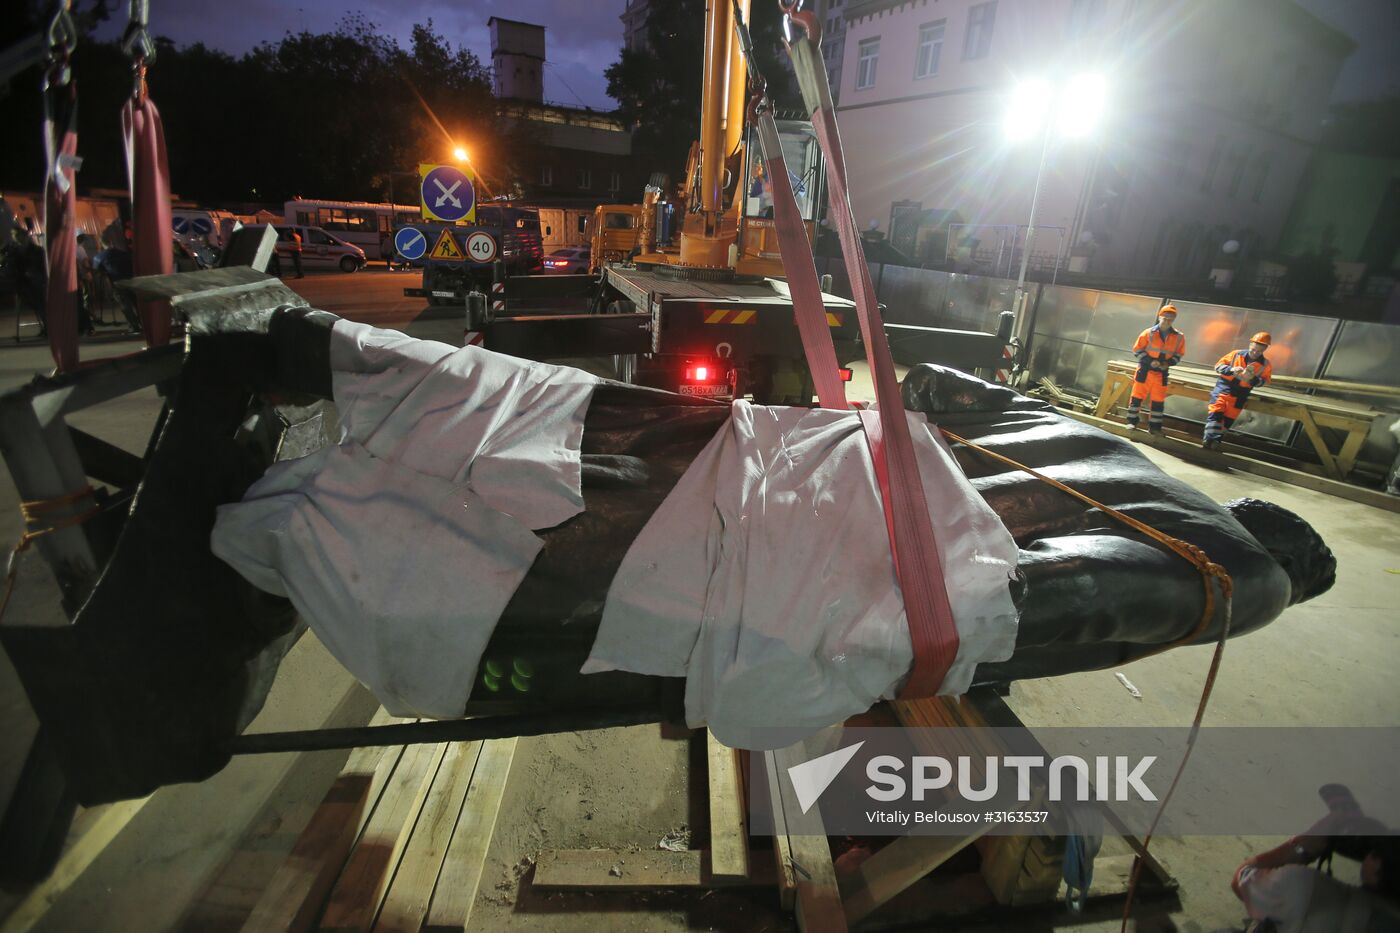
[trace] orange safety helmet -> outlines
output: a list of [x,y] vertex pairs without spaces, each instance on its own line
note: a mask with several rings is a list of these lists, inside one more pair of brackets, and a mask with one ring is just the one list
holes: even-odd
[[1169,303],[1160,307],[1157,313],[1158,318],[1169,313],[1174,316],[1178,316],[1178,309],[1172,304]]
[[1271,334],[1266,331],[1261,331],[1254,334],[1250,339],[1250,343],[1259,343],[1268,346],[1271,344]]

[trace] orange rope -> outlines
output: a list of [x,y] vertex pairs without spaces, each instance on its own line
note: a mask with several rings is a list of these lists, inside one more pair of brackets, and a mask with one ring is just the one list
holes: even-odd
[[35,540],[53,532],[82,524],[102,511],[102,506],[95,506],[84,512],[69,516],[63,516],[45,525],[45,519],[54,512],[94,495],[94,491],[90,485],[85,485],[81,490],[48,499],[24,501],[20,502],[20,509],[26,528],[19,541],[13,548],[9,557],[3,595],[0,599],[0,618],[2,618],[12,594],[17,574],[19,556],[31,546]]
[[1012,459],[969,441],[945,429],[939,428],[943,435],[950,440],[1031,476],[1066,493],[1156,541],[1190,562],[1201,574],[1205,595],[1205,604],[1201,618],[1194,628],[1181,638],[1130,659],[1136,661],[1194,641],[1208,626],[1215,610],[1215,589],[1211,581],[1218,581],[1224,605],[1224,619],[1188,738],[1184,755],[1143,839],[1141,849],[1132,869],[1120,930],[1126,931],[1136,890],[1153,834],[1183,774],[1199,733],[1220,667],[1232,620],[1233,582],[1227,571],[1209,558],[1201,548],[1161,532],[1066,485]]

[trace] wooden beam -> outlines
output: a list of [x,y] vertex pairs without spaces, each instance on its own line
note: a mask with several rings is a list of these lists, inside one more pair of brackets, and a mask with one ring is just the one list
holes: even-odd
[[47,878],[31,889],[0,926],[3,933],[26,933],[39,923],[51,905],[67,891],[137,814],[152,797],[148,796],[137,800],[121,801],[98,808],[101,812],[94,816],[84,832],[69,847]]
[[1300,407],[1296,417],[1313,445],[1315,450],[1324,469],[1331,478],[1341,481],[1343,476],[1328,446],[1310,412],[1306,409]]
[[430,933],[445,931],[461,931],[469,928],[471,912],[476,898],[518,741],[515,737],[488,741],[483,744],[461,812],[451,838],[423,928]]
[[853,875],[843,880],[841,887],[846,921],[851,926],[858,924],[876,910],[926,876],[991,828],[991,823],[983,823],[969,836],[910,836],[897,838],[861,864]]
[[827,837],[817,807],[802,815],[801,834],[793,834],[793,822],[801,810],[788,782],[781,779],[790,767],[800,764],[809,757],[801,742],[784,749],[764,753],[772,762],[772,770],[778,772],[779,778],[770,785],[770,791],[774,796],[774,813],[781,808],[788,822],[789,859],[797,877],[794,910],[799,929],[805,933],[845,933],[847,926]]
[[426,914],[481,751],[481,742],[450,743],[398,867],[374,928],[377,933],[417,933]]
[[762,757],[769,792],[774,834],[773,841],[774,862],[780,905],[785,912],[795,908],[798,877],[794,865],[786,818],[783,807],[780,789],[780,775],[773,754],[765,752]]
[[1192,462],[1219,468],[1226,467],[1325,493],[1392,512],[1400,512],[1400,497],[1391,496],[1381,491],[1351,484],[1234,454],[1205,451],[1198,445],[1166,437],[1145,435],[1142,431],[1135,432],[1123,425],[1071,410],[1059,410],[1066,416],[1092,425],[1110,433],[1152,446]]
[[372,927],[445,751],[445,745],[414,745],[406,748],[383,791],[335,885],[320,923],[320,930],[343,931],[367,931]]
[[707,729],[707,750],[710,832],[710,860],[712,873],[718,878],[731,879],[746,879],[750,871],[749,845],[742,785],[740,778],[737,751],[720,743]]
[[1368,432],[1359,430],[1350,430],[1341,448],[1337,458],[1337,467],[1343,476],[1350,476],[1362,448],[1368,436]]
[[737,887],[771,885],[775,879],[773,872],[760,869],[745,877],[722,877],[713,872],[709,852],[705,850],[672,851],[662,850],[634,851],[589,849],[585,850],[545,850],[536,864],[532,885],[539,888],[626,889]]

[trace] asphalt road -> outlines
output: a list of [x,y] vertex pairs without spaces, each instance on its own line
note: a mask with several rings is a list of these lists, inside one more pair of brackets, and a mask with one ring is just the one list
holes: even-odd
[[310,273],[303,278],[285,278],[284,282],[301,295],[314,307],[353,321],[405,332],[412,336],[461,345],[464,327],[464,310],[428,306],[424,299],[404,297],[403,289],[421,285],[421,276],[415,271],[389,271],[377,266],[350,274],[336,272]]

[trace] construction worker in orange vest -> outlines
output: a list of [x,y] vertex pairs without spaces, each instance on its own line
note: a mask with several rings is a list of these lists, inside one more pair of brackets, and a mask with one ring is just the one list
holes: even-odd
[[1167,304],[1158,311],[1158,324],[1140,333],[1133,348],[1139,366],[1134,378],[1126,423],[1133,428],[1140,427],[1140,410],[1144,399],[1151,395],[1148,429],[1151,434],[1161,433],[1163,427],[1165,399],[1169,368],[1180,362],[1186,351],[1185,336],[1174,328],[1178,313],[1175,305]]
[[1253,335],[1247,349],[1235,350],[1222,356],[1215,368],[1219,378],[1211,394],[1204,431],[1204,446],[1208,449],[1219,448],[1226,432],[1239,417],[1253,388],[1270,381],[1272,373],[1272,364],[1263,354],[1272,342],[1270,332],[1261,331]]

